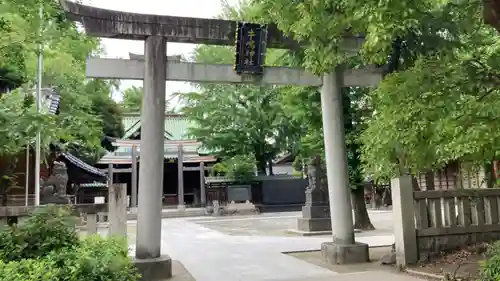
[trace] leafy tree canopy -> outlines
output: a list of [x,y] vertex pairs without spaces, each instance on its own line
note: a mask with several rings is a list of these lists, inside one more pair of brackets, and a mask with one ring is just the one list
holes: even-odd
[[127,112],[140,112],[141,110],[142,99],[143,93],[143,88],[141,87],[131,86],[133,87],[128,88],[123,91],[123,100],[121,104],[124,111]]
[[[34,86],[38,51],[38,43],[43,42],[43,87],[56,87],[61,96],[60,114],[56,117],[58,126],[66,131],[64,139],[48,130],[42,130],[42,135],[53,141],[58,140],[64,140],[67,148],[72,150],[76,149],[82,152],[100,149],[102,135],[119,136],[123,133],[120,111],[115,102],[111,100],[110,93],[117,82],[87,80],[85,76],[85,61],[88,56],[100,53],[100,44],[99,40],[87,36],[79,31],[74,23],[65,17],[57,1],[47,0],[40,1],[30,0],[8,0],[0,2],[0,35],[2,39],[0,46],[0,93],[23,86],[25,93],[31,92]],[[44,6],[42,21],[39,14],[40,5]]]
[[[410,36],[427,36],[434,40],[436,45],[443,40],[443,36],[438,36],[439,32],[446,33],[451,30],[456,31],[472,31],[470,23],[474,21],[479,2],[473,1],[429,0],[405,1],[387,0],[382,2],[373,0],[347,1],[319,0],[315,1],[259,0],[250,0],[251,4],[258,10],[259,20],[267,22],[275,22],[279,28],[300,42],[304,42],[305,50],[304,66],[318,74],[329,72],[338,64],[346,61],[346,52],[340,48],[343,36],[350,35],[361,35],[366,38],[361,51],[366,62],[375,63],[386,63],[387,57],[392,52],[392,43],[395,39]],[[457,20],[461,20],[465,24],[461,25],[453,24]]]
[[[230,158],[236,155],[254,155],[260,173],[265,173],[266,164],[275,157],[278,153],[287,151],[292,152],[297,149],[298,139],[301,134],[302,126],[292,120],[282,104],[282,88],[273,86],[199,84],[199,92],[180,94],[185,104],[183,110],[197,125],[189,130],[193,136],[201,140],[206,147],[218,153],[220,156]],[[191,59],[197,62],[232,64],[234,59],[234,47],[227,47],[200,45],[195,51]],[[249,18],[253,8],[243,4],[238,7],[225,6],[220,17],[241,20]],[[279,64],[287,56],[284,50],[270,50],[266,56],[266,65]]]
[[495,144],[499,134],[492,121],[499,117],[497,102],[498,37],[495,32],[483,24],[481,1],[426,0],[412,1],[341,1],[321,0],[317,1],[251,0],[252,5],[259,9],[260,20],[276,22],[280,28],[298,40],[304,42],[304,57],[302,62],[305,67],[317,74],[328,72],[339,63],[351,61],[339,47],[342,36],[349,34],[362,34],[366,37],[360,53],[364,63],[388,64],[389,74],[382,82],[364,101],[365,107],[373,110],[373,115],[364,117],[368,127],[356,141],[362,146],[363,157],[367,172],[384,177],[393,176],[409,168],[413,173],[441,167],[450,161],[458,159],[485,161],[492,160],[499,151]]

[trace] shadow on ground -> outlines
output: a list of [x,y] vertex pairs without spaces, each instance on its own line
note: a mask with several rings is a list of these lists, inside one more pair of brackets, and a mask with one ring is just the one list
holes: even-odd
[[334,265],[327,263],[322,259],[320,251],[307,252],[289,253],[288,255],[307,262],[333,271],[341,274],[350,273],[370,271],[380,271],[382,270],[387,271],[396,272],[395,267],[388,266],[384,266],[380,264],[380,259],[391,250],[391,247],[377,247],[373,248],[370,248],[369,251],[371,261],[368,263],[355,264],[343,265]]

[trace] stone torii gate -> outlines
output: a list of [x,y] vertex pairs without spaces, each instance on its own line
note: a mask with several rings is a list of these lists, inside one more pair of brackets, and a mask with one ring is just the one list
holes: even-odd
[[[87,6],[64,0],[59,0],[67,16],[71,19],[82,23],[87,33],[91,36],[145,41],[145,53],[144,58],[135,57],[129,60],[89,58],[87,64],[87,76],[97,78],[136,79],[144,81],[144,94],[141,113],[142,130],[141,135],[141,163],[139,173],[139,189],[135,262],[142,274],[144,280],[160,280],[171,276],[171,262],[169,256],[161,256],[161,194],[163,179],[163,151],[164,141],[163,137],[166,85],[165,81],[270,84],[283,85],[321,86],[321,101],[332,229],[333,241],[322,245],[323,254],[331,262],[364,262],[368,260],[368,245],[355,243],[350,199],[343,122],[341,90],[342,86],[376,86],[382,78],[382,70],[372,67],[361,69],[344,70],[338,67],[322,77],[314,76],[301,69],[278,67],[265,67],[262,77],[241,76],[234,73],[232,65],[216,65],[171,61],[167,63],[166,48],[168,42],[222,45],[234,45],[237,23],[233,21],[214,19],[205,19],[126,13]],[[286,37],[273,25],[268,25],[267,47],[294,49],[300,47],[298,43]],[[354,37],[346,37],[341,47],[357,51],[364,38]]]

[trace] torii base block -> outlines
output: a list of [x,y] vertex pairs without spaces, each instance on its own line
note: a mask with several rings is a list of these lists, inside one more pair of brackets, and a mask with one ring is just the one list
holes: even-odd
[[170,256],[163,255],[158,258],[150,259],[134,259],[134,263],[138,270],[141,275],[140,281],[162,281],[172,277],[172,262]]
[[353,244],[346,244],[331,242],[326,242],[321,245],[321,254],[323,258],[327,263],[332,264],[343,264],[364,263],[369,262],[369,248],[368,244],[360,243],[356,242]]

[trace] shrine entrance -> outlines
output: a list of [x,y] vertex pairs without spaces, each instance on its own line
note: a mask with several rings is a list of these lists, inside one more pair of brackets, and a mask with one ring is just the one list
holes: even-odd
[[[144,280],[157,280],[171,276],[171,265],[169,257],[161,255],[161,199],[164,155],[158,152],[164,150],[164,122],[166,81],[176,81],[218,83],[237,83],[312,86],[321,86],[321,97],[329,202],[332,232],[332,242],[322,244],[322,249],[331,260],[340,257],[337,261],[364,262],[368,260],[368,245],[355,243],[349,189],[343,122],[341,88],[354,86],[367,87],[377,86],[382,78],[382,69],[369,66],[362,69],[344,69],[341,65],[319,77],[299,68],[277,67],[264,67],[265,48],[276,48],[295,49],[301,47],[298,43],[282,34],[274,24],[264,26],[225,20],[192,18],[127,13],[90,7],[65,0],[59,0],[68,17],[83,24],[87,34],[98,37],[135,40],[143,40],[145,44],[145,56],[127,60],[88,58],[86,73],[88,77],[108,79],[131,79],[144,81],[144,93],[141,115],[141,127],[139,181],[139,193],[138,204],[136,258],[137,265],[145,270]],[[168,61],[166,54],[167,42],[221,45],[236,45],[235,65],[206,64],[177,61]],[[364,38],[346,35],[339,48],[357,51]],[[161,268],[163,276],[153,275],[153,267]],[[183,165],[184,156],[179,151],[179,165]],[[184,204],[181,197],[178,204]]]

